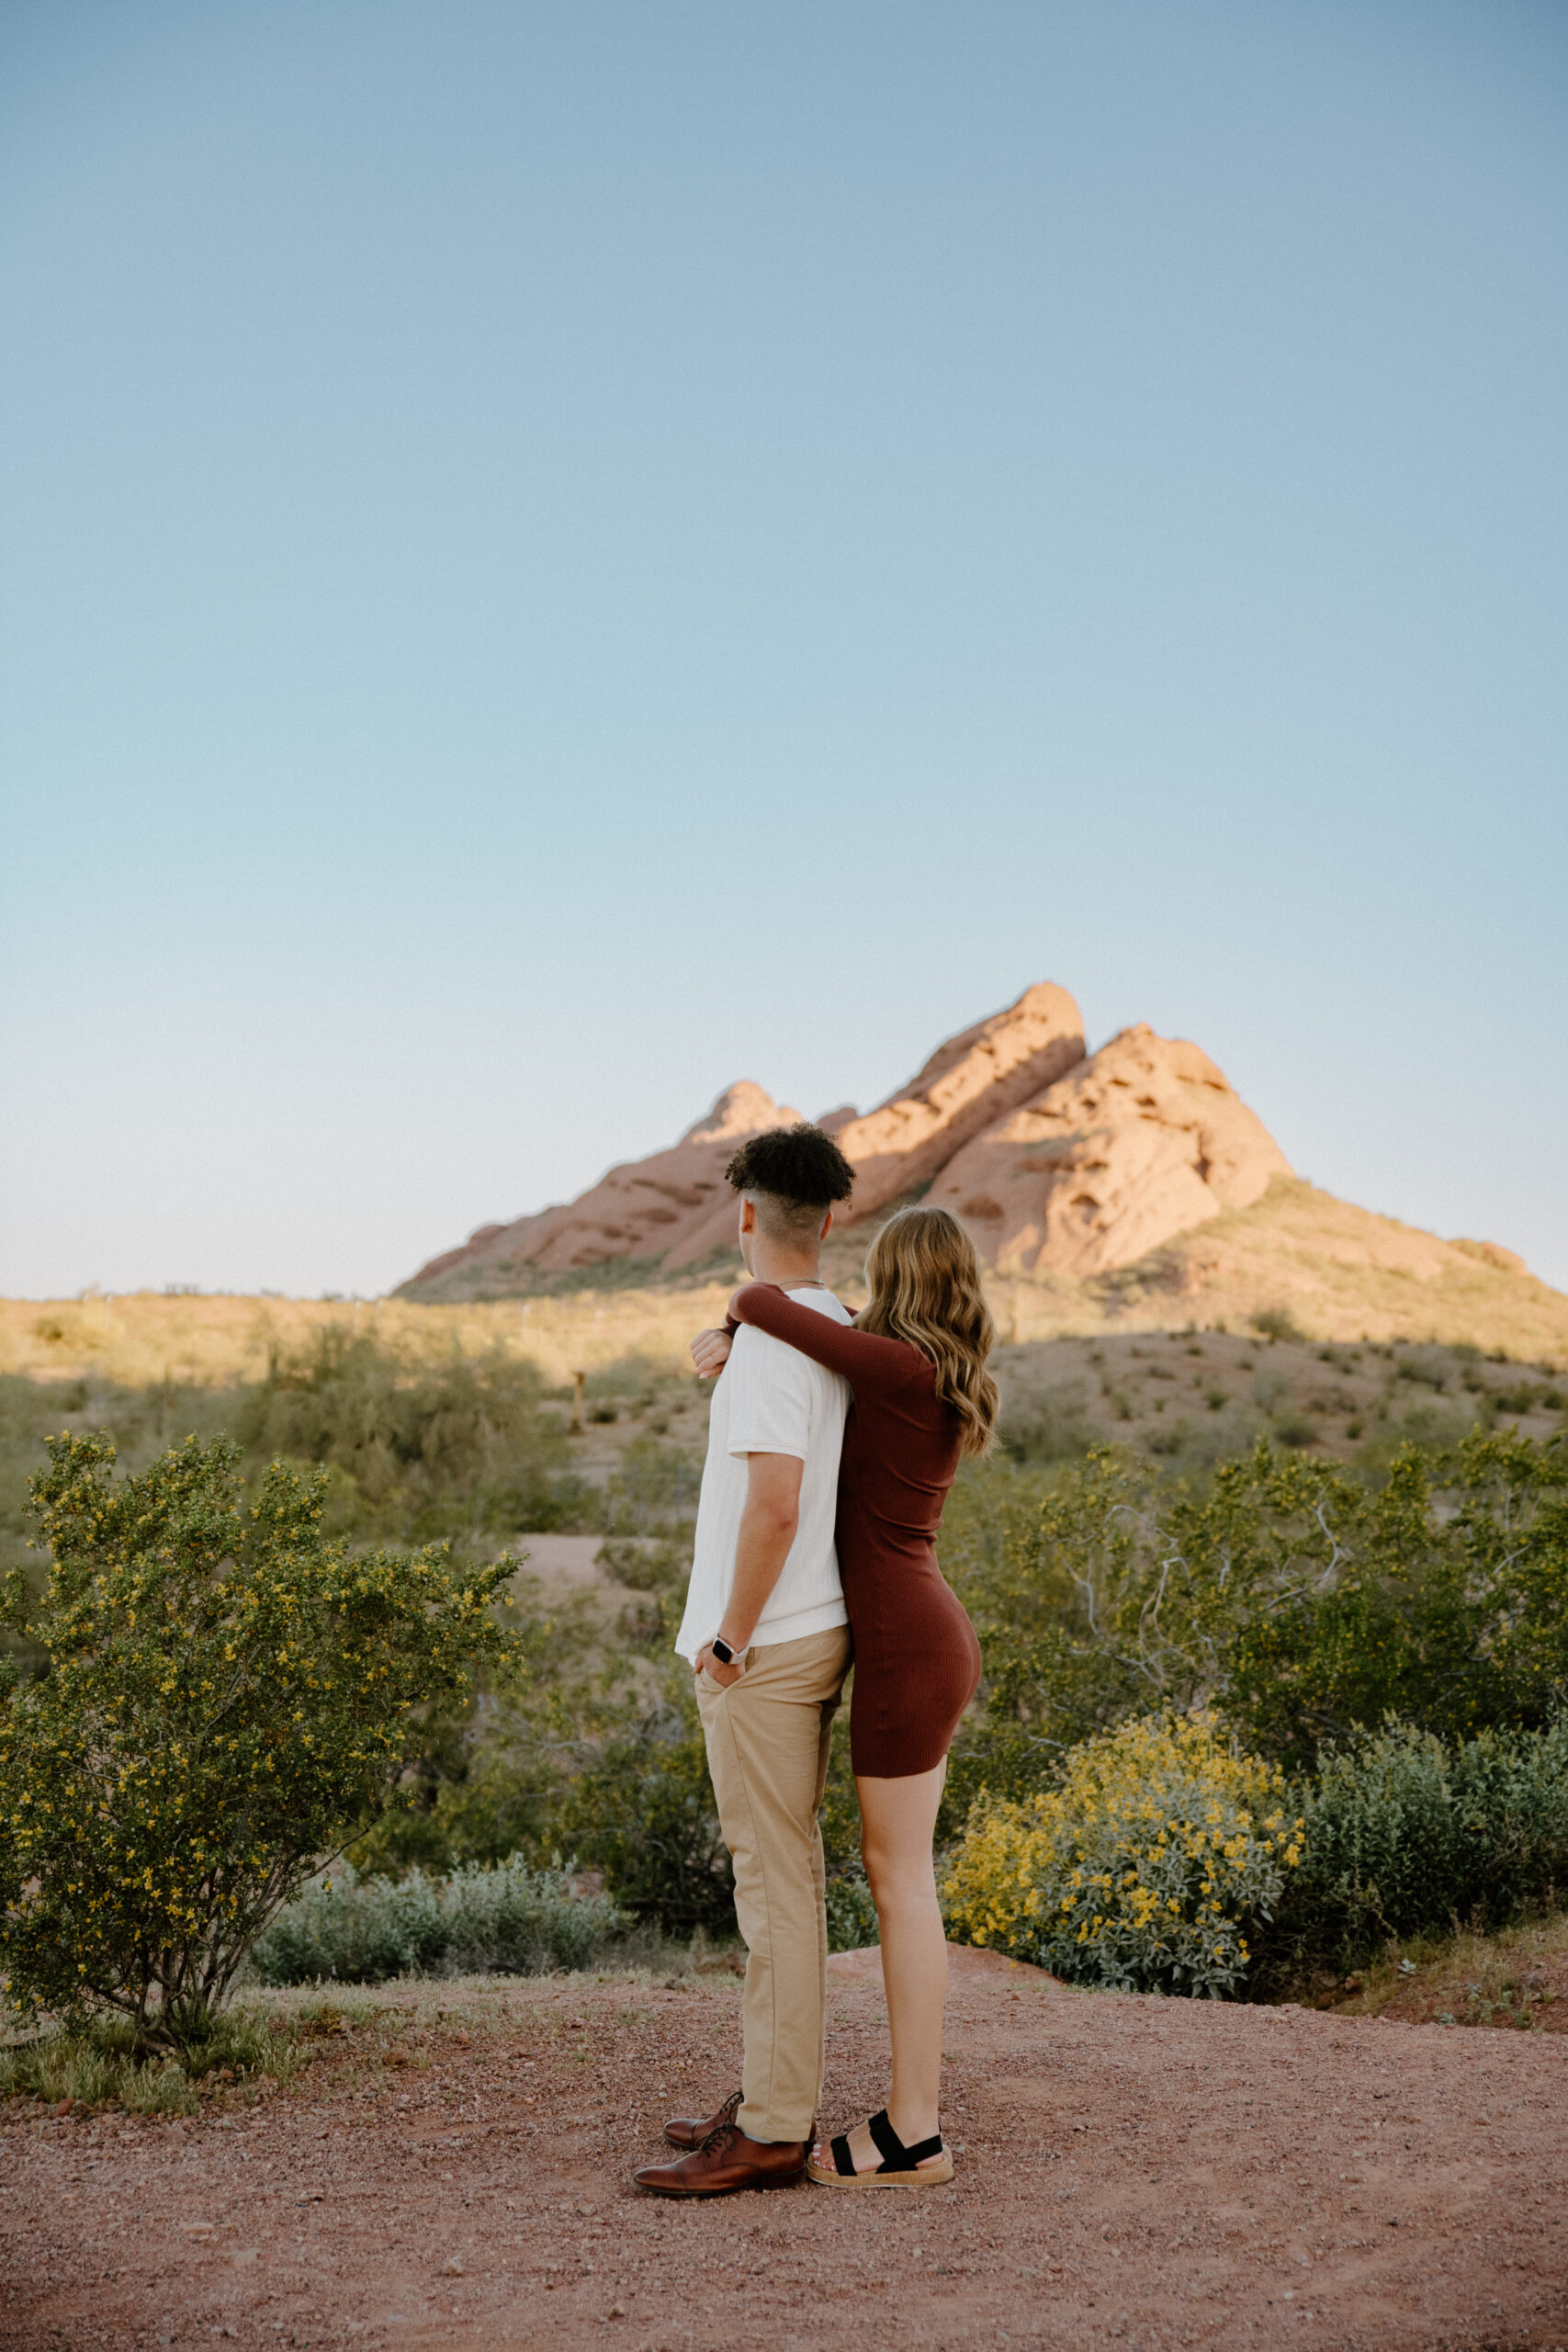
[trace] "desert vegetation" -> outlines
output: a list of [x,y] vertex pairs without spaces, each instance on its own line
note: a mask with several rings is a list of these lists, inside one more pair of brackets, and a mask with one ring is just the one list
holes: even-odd
[[103,1435],[51,1438],[48,1467],[32,1481],[33,1510],[51,1563],[39,1594],[14,1572],[11,1603],[39,1661],[25,1676],[11,1658],[0,1733],[0,1961],[12,2006],[71,2020],[106,2011],[130,2025],[133,2057],[204,2041],[258,1933],[333,1849],[390,1799],[402,1763],[404,1718],[466,1682],[480,1661],[503,1668],[516,1643],[489,1609],[505,1567],[459,1571],[438,1547],[409,1555],[333,1543],[322,1528],[324,1483],[273,1462],[249,1498],[241,1492],[232,1443],[192,1438],[129,1479],[113,1476],[114,1448]]
[[400,1880],[361,1878],[350,1868],[322,1878],[263,1931],[253,1950],[253,1973],[264,1984],[375,1982],[405,1975],[532,1974],[580,1969],[595,1958],[626,1920],[609,1897],[581,1886],[558,1869],[531,1870],[518,1859],[501,1865],[462,1864],[443,1879],[433,1879],[416,1868]]
[[1111,1989],[1224,1995],[1246,1979],[1249,1928],[1270,1919],[1301,1858],[1304,1818],[1291,1814],[1283,1773],[1232,1747],[1211,1714],[1182,1718],[1134,1717],[1070,1747],[1051,1783],[1021,1799],[976,1797],[945,1875],[947,1917],[965,1940],[1007,1951],[1069,1978],[1089,1978]]
[[[138,1826],[154,1887],[121,1922],[141,1974],[86,1960],[97,1860],[68,1838],[27,1850],[51,1907],[28,1920],[13,1869],[7,1910],[12,1990],[71,2016],[84,2079],[124,2082],[151,2016],[173,2020],[134,2096],[179,2103],[175,2072],[269,2064],[222,2039],[246,2012],[219,2004],[241,1961],[271,1984],[558,1967],[733,1936],[733,1912],[688,1672],[670,1652],[689,1561],[708,1397],[662,1342],[551,1364],[521,1348],[477,1310],[410,1310],[412,1337],[341,1306],[265,1334],[219,1377],[112,1378],[94,1370],[0,1380],[0,1535],[14,1580],[6,1792],[46,1786],[44,1753],[85,1679],[156,1768]],[[955,1749],[942,1827],[953,1929],[1092,1982],[1339,1999],[1401,1943],[1525,1920],[1563,1883],[1568,1563],[1559,1372],[1461,1344],[1311,1341],[1284,1309],[1260,1307],[1244,1330],[1134,1331],[1002,1347],[1003,1442],[953,1492],[942,1558],[982,1632],[987,1682]],[[243,1588],[317,1616],[288,1692],[254,1677],[232,1750],[180,1748],[232,1635]],[[352,1589],[402,1624],[420,1574],[465,1623],[463,1643],[408,1639],[394,1703],[370,1725],[337,1724],[335,1679],[366,1638],[344,1612]],[[874,1935],[841,1725],[824,1813],[834,1943],[855,1946]],[[282,1716],[299,1727],[291,1770],[333,1748],[354,1765],[264,1827],[243,1786]],[[85,1804],[90,1741],[79,1737],[61,1788]],[[211,1869],[256,1831],[243,1887]],[[164,1887],[153,1852],[179,1852],[195,1875]],[[682,1339],[708,1303],[691,1295],[681,1308]]]

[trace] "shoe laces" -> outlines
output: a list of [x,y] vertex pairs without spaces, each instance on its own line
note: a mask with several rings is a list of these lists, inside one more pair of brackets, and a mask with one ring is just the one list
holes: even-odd
[[727,2146],[736,2134],[736,2119],[743,2096],[743,2090],[737,2090],[725,2101],[710,2129],[701,2143],[699,2153],[705,2154]]

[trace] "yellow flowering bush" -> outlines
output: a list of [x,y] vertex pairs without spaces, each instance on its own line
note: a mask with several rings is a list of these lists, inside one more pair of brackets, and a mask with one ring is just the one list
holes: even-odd
[[1233,1752],[1210,1713],[1134,1719],[1070,1750],[1061,1785],[1021,1801],[979,1796],[947,1871],[942,1898],[951,1928],[962,1940],[998,1948],[1066,1978],[1117,1988],[1223,1996],[1246,1975],[1247,1923],[1269,1918],[1302,1854],[1303,1822],[1286,1813],[1284,1776],[1260,1759]]
[[503,1658],[518,1646],[489,1608],[512,1563],[461,1573],[437,1546],[414,1555],[352,1554],[321,1532],[324,1483],[275,1464],[248,1507],[236,1479],[237,1450],[226,1438],[174,1448],[139,1476],[115,1482],[113,1445],[97,1435],[50,1440],[51,1466],[32,1482],[33,1502],[53,1565],[41,1601],[31,1607],[20,1577],[11,1579],[12,1617],[46,1656],[37,1679],[0,1683],[0,1962],[12,2005],[67,2017],[106,2007],[130,2018],[138,2051],[202,2039],[256,1934],[320,1863],[391,1798],[405,1758],[405,1725],[416,1706],[465,1686],[477,1660]]

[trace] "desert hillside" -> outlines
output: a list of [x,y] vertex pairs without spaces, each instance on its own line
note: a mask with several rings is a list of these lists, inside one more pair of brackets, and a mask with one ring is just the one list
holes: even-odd
[[[1295,1179],[1279,1181],[1250,1208],[1225,1212],[1127,1267],[1088,1278],[987,1272],[987,1292],[1004,1347],[1205,1330],[1245,1337],[1257,1328],[1295,1329],[1314,1344],[1438,1342],[1555,1371],[1568,1367],[1568,1298],[1477,1244],[1450,1243],[1347,1204]],[[62,1301],[0,1300],[0,1374],[57,1382],[210,1386],[263,1377],[270,1355],[298,1356],[328,1329],[371,1333],[412,1364],[499,1350],[534,1359],[552,1385],[635,1361],[662,1374],[685,1371],[691,1333],[719,1317],[740,1261],[711,1276],[642,1284],[581,1283],[519,1298],[416,1304],[404,1297],[358,1303],[146,1293]],[[830,1237],[824,1270],[851,1304],[861,1304],[864,1233]]]
[[[987,1262],[1008,1272],[1082,1276],[1129,1264],[1183,1229],[1256,1201],[1290,1165],[1264,1128],[1199,1048],[1134,1025],[1089,1055],[1080,1011],[1066,990],[1048,982],[1029,989],[1013,1005],[942,1042],[908,1084],[863,1116],[848,1106],[823,1116],[857,1171],[847,1225],[863,1225],[903,1202],[930,1195],[963,1217]],[[734,1083],[670,1149],[615,1168],[575,1201],[477,1232],[428,1262],[401,1289],[409,1298],[450,1299],[513,1295],[604,1266],[626,1275],[670,1276],[705,1266],[734,1247],[734,1209],[723,1170],[744,1137],[800,1116],[750,1080]]]
[[[1134,1024],[1089,1054],[1077,1002],[1048,982],[942,1044],[907,1085],[865,1114],[847,1105],[823,1116],[856,1168],[855,1195],[829,1251],[830,1272],[851,1287],[874,1223],[899,1202],[925,1198],[952,1209],[975,1237],[1004,1328],[1019,1340],[1193,1324],[1240,1326],[1256,1314],[1280,1310],[1317,1339],[1438,1339],[1538,1358],[1568,1348],[1568,1298],[1529,1277],[1518,1257],[1492,1242],[1443,1239],[1335,1199],[1297,1179],[1269,1133],[1198,1046]],[[751,1081],[739,1081],[666,1151],[613,1168],[575,1201],[475,1231],[465,1243],[432,1259],[399,1290],[401,1300],[444,1306],[699,1286],[739,1271],[726,1163],[745,1136],[800,1115]]]
[[1021,1340],[1110,1331],[1143,1332],[1195,1327],[1238,1331],[1282,1313],[1302,1331],[1319,1340],[1436,1340],[1539,1362],[1568,1358],[1568,1297],[1530,1275],[1513,1254],[1488,1243],[1446,1240],[1339,1200],[1297,1178],[1277,1179],[1253,1205],[1223,1213],[1174,1237],[1128,1265],[1083,1279],[991,1272],[987,1287],[1000,1329]]
[[[845,1105],[823,1116],[857,1170],[852,1211],[829,1238],[824,1271],[858,1305],[864,1249],[880,1218],[897,1203],[920,1197],[949,1206],[975,1236],[1001,1338],[1013,1344],[1201,1329],[1239,1335],[1280,1318],[1315,1343],[1437,1341],[1543,1365],[1568,1362],[1568,1297],[1531,1276],[1517,1255],[1490,1241],[1442,1238],[1339,1200],[1296,1177],[1261,1123],[1198,1046],[1134,1025],[1089,1055],[1077,1006],[1063,989],[1045,983],[941,1046],[907,1086],[866,1114]],[[205,1385],[258,1376],[272,1351],[296,1350],[330,1324],[369,1329],[410,1361],[498,1347],[534,1357],[553,1383],[636,1356],[661,1369],[683,1366],[690,1332],[716,1317],[741,1268],[725,1165],[744,1137],[801,1115],[747,1080],[734,1085],[668,1150],[615,1168],[574,1202],[479,1231],[425,1265],[390,1298],[365,1303],[142,1294],[55,1302],[0,1301],[0,1374]]]

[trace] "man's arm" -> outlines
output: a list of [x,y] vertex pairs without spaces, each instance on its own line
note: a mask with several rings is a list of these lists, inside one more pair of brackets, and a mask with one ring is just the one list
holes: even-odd
[[[758,1621],[778,1579],[797,1532],[803,1460],[789,1454],[753,1453],[748,1455],[748,1493],[738,1536],[732,1589],[722,1623],[716,1630],[738,1654],[749,1647]],[[739,1679],[745,1668],[721,1664],[705,1643],[695,1660],[697,1673],[705,1667],[712,1678],[727,1687]]]

